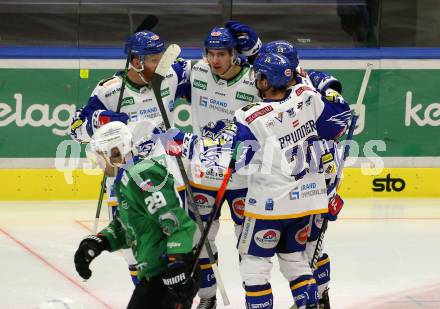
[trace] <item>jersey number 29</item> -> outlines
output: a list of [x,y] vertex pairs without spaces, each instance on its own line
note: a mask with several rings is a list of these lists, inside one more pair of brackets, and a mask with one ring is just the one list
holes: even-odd
[[166,206],[166,201],[164,196],[162,192],[158,191],[157,192],[153,192],[152,195],[149,196],[144,199],[147,209],[151,215],[155,214],[159,208]]

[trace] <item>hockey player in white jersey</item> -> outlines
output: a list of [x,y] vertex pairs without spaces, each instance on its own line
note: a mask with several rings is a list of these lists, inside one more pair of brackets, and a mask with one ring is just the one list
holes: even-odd
[[[204,42],[205,57],[193,66],[190,74],[190,84],[191,112],[193,131],[198,136],[214,139],[218,133],[215,124],[219,119],[232,120],[235,111],[240,108],[259,99],[257,90],[253,80],[249,74],[250,68],[248,64],[238,64],[237,40],[228,29],[221,27],[214,27],[208,34]],[[227,166],[220,165],[211,149],[201,146],[197,151],[196,157],[189,174],[190,184],[194,193],[194,200],[204,222],[207,220],[214,204],[214,200],[223,178]],[[243,210],[247,187],[247,176],[234,175],[225,195],[225,199],[228,203],[235,226],[237,238],[238,237],[243,217]],[[216,281],[206,253],[204,249],[199,260],[202,270],[202,281],[199,293],[201,300],[198,309],[211,309],[216,307]],[[220,224],[217,218],[208,238],[217,257],[215,238]],[[258,43],[254,50],[258,50]],[[254,51],[248,51],[249,55]]]
[[238,246],[242,259],[240,266],[241,275],[245,284],[247,308],[273,308],[273,298],[269,278],[272,265],[270,259],[275,253],[278,255],[281,271],[289,282],[295,304],[299,308],[317,308],[317,287],[310,268],[305,250],[310,227],[309,222],[311,214],[327,213],[327,193],[325,179],[319,164],[309,160],[317,157],[310,154],[310,144],[322,138],[336,138],[343,134],[350,114],[348,105],[344,102],[338,103],[330,103],[313,89],[302,84],[296,84],[288,89],[295,68],[286,57],[276,54],[260,54],[254,65],[258,87],[266,100],[256,105],[250,105],[235,113],[238,129],[237,140],[249,143],[245,164],[256,166],[249,180],[250,185],[246,199],[243,229]]
[[[339,103],[343,102],[342,91],[342,85],[336,78],[327,73],[313,70],[304,71],[299,64],[299,60],[296,49],[292,43],[285,41],[275,41],[264,44],[260,50],[261,53],[278,53],[284,55],[296,67],[297,75],[296,80],[317,90],[330,102]],[[328,214],[323,215],[319,214],[311,217],[311,226],[310,233],[306,249],[310,263],[316,248],[317,241],[324,217],[332,221],[336,220],[338,214],[341,210],[344,204],[342,198],[337,194],[335,185],[336,181],[337,167],[335,157],[337,141],[330,141],[322,140],[325,150],[323,154],[323,169],[325,174],[330,205]],[[329,289],[330,277],[330,259],[327,253],[323,252],[319,257],[313,275],[317,282],[319,302],[320,309],[330,309]]]
[[[164,43],[157,34],[149,31],[141,31],[130,36],[125,45],[125,54],[131,48],[130,70],[129,68],[126,78],[123,71],[117,72],[114,76],[100,81],[92,93],[86,105],[78,111],[71,124],[71,137],[81,143],[87,143],[98,128],[111,121],[132,122],[148,119],[159,127],[163,121],[157,103],[150,81],[164,51]],[[163,101],[167,108],[169,119],[173,119],[172,114],[175,95],[180,96],[182,80],[184,76],[186,62],[175,62],[162,83],[161,90]],[[111,188],[115,177],[108,177],[106,185],[107,189],[109,212],[110,220],[112,218],[117,206],[117,200]],[[126,249],[123,254],[128,263],[133,282],[137,284],[137,272],[134,266],[136,262],[130,251]],[[124,92],[119,113],[117,109],[119,96],[124,76],[126,80]],[[110,166],[106,169],[107,176],[115,176],[115,169]]]

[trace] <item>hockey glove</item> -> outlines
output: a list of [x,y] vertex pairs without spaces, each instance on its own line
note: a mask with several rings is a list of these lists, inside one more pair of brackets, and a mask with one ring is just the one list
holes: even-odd
[[84,144],[82,143],[87,143],[91,140],[86,130],[87,120],[84,116],[81,115],[82,109],[80,109],[76,111],[75,115],[72,119],[70,127],[70,137],[79,143]]
[[225,25],[226,28],[229,29],[232,34],[236,39],[237,43],[237,47],[236,48],[239,53],[249,57],[249,56],[253,56],[257,54],[261,47],[262,43],[255,31],[250,27],[246,25],[236,21],[228,21]]
[[319,71],[310,70],[309,69],[308,74],[313,85],[322,95],[325,95],[325,91],[328,89],[332,89],[336,91],[340,94],[342,94],[342,86],[341,82],[327,72],[323,72]]
[[138,155],[142,157],[148,157],[154,148],[155,142],[159,139],[161,135],[165,133],[160,127],[155,127],[153,130],[151,137],[142,137],[138,140],[136,141],[134,145],[136,150],[137,150]]
[[180,254],[168,255],[167,258],[168,268],[162,273],[162,280],[164,284],[168,288],[170,293],[174,296],[177,302],[184,304],[192,303],[192,301],[198,291],[200,284],[200,268],[197,266],[197,270],[191,278],[190,274],[194,261],[193,253],[188,254]]
[[159,138],[161,142],[164,147],[167,154],[171,156],[174,156],[191,159],[194,150],[194,146],[197,140],[197,136],[191,133],[186,133],[176,128],[171,128],[165,132],[155,136],[154,139]]
[[81,241],[81,242],[75,254],[74,259],[75,267],[78,273],[81,277],[85,279],[89,279],[92,273],[89,266],[93,259],[97,257],[102,251],[108,249],[109,247],[108,241],[105,237],[96,235],[90,235]]
[[330,201],[328,204],[328,213],[324,214],[323,217],[328,219],[330,221],[336,221],[338,215],[342,208],[344,204],[344,202],[340,196],[341,195],[336,194]]

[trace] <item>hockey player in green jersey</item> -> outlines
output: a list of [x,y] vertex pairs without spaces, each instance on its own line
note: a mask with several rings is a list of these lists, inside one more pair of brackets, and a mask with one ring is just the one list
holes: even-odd
[[89,279],[92,273],[89,267],[92,260],[105,250],[112,252],[124,248],[131,248],[138,263],[137,267],[140,284],[136,286],[127,308],[132,309],[143,308],[170,308],[189,309],[199,287],[200,276],[199,271],[191,275],[191,271],[194,261],[192,249],[194,233],[196,228],[195,223],[186,215],[174,186],[174,179],[167,169],[154,160],[140,159],[133,155],[131,133],[127,126],[120,122],[111,122],[98,129],[91,142],[92,150],[109,163],[120,168],[115,183],[115,189],[119,204],[115,217],[108,225],[96,235],[91,235],[82,240],[74,258],[76,270],[82,278]]

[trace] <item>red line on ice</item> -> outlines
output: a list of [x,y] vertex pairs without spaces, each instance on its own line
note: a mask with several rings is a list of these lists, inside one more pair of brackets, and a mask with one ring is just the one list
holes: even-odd
[[91,233],[93,232],[92,229],[93,228],[91,228],[84,223],[82,222],[89,222],[89,220],[85,221],[84,219],[83,221],[75,220],[75,224],[76,223]]
[[106,308],[111,308],[111,306],[104,302],[74,279],[56,267],[43,257],[33,250],[28,246],[10,234],[0,227],[0,232],[7,236],[10,239],[28,252],[33,256],[39,260],[48,267],[63,277],[74,285],[80,289]]

